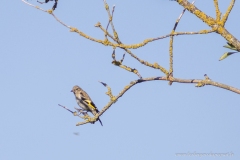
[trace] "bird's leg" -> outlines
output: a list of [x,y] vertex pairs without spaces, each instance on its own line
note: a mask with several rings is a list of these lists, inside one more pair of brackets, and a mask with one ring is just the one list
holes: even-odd
[[[79,116],[85,120],[88,122],[93,123],[96,121],[97,120],[95,120],[88,115],[86,111],[85,113],[84,110],[79,108],[75,108],[77,107],[74,108],[78,111],[74,113],[76,114],[73,115],[78,116]],[[81,116],[79,115],[83,114],[83,116]]]
[[82,114],[84,115],[88,113],[83,111],[85,110],[78,108],[75,107],[75,108],[79,114],[79,115]]

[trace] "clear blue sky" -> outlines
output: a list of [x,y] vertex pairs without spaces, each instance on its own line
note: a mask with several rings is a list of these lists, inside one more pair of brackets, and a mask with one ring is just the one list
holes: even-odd
[[[112,49],[85,39],[70,31],[61,25],[48,14],[27,5],[19,1],[8,1],[4,0],[0,12],[1,22],[0,37],[0,61],[1,85],[0,94],[1,98],[0,117],[0,160],[38,160],[71,159],[110,160],[155,160],[166,159],[171,160],[186,159],[175,155],[177,153],[234,153],[232,157],[223,157],[227,159],[236,160],[240,158],[240,115],[240,100],[239,95],[229,91],[210,86],[197,88],[192,84],[181,84],[175,83],[170,87],[166,81],[158,81],[143,83],[135,86],[122,97],[101,117],[104,127],[98,123],[75,127],[76,123],[83,120],[73,116],[57,104],[62,104],[71,109],[77,106],[73,95],[70,91],[75,84],[86,90],[100,110],[108,103],[109,97],[105,95],[106,89],[98,81],[102,81],[111,86],[114,94],[118,94],[129,82],[138,78],[137,76],[111,64]],[[207,35],[183,36],[174,37],[174,77],[190,79],[201,79],[205,73],[213,80],[240,88],[239,64],[240,54],[235,54],[220,62],[218,60],[223,53],[230,50],[222,47],[227,42],[219,35],[214,33]],[[183,8],[175,2],[166,0],[158,1],[121,1],[107,0],[111,8],[115,3],[114,24],[120,38],[126,44],[138,43],[146,39],[160,36],[170,33],[176,20]],[[104,27],[109,20],[102,0],[69,1],[65,0],[60,0],[55,13],[63,22],[99,39],[103,39],[105,35],[98,29],[93,26],[100,21]],[[168,50],[169,38],[151,43],[144,47],[132,51],[141,58],[152,62],[157,62],[168,69]],[[177,31],[196,31],[209,28],[205,24],[187,11],[178,25]],[[160,71],[145,67],[126,54],[124,64],[137,69],[143,77],[164,76]],[[240,37],[239,27],[240,29],[239,16],[240,4],[238,0],[227,22],[226,27],[236,38]],[[215,17],[213,1],[204,1],[196,0],[196,6],[211,16]],[[221,0],[220,8],[223,14],[231,0]],[[115,52],[117,59],[121,58],[124,51],[119,49]],[[49,10],[52,6],[53,2],[40,6]],[[37,4],[35,0],[29,0],[30,3]],[[206,155],[203,159],[214,159]],[[193,155],[187,159],[196,159]],[[77,137],[74,132],[79,133]]]

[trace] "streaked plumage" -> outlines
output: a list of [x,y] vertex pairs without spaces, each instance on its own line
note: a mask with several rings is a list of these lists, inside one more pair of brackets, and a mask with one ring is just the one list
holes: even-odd
[[[77,103],[84,111],[90,112],[94,115],[95,115],[99,112],[96,106],[93,102],[89,96],[83,89],[76,85],[72,88],[71,92],[73,92],[75,96]],[[101,124],[102,126],[102,123],[100,119],[98,119]]]

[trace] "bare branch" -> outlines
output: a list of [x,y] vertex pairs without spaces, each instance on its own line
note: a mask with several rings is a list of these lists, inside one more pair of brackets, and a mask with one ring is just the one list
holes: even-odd
[[223,26],[224,26],[232,9],[235,3],[235,0],[232,0],[226,12],[223,16],[222,20]]
[[137,69],[128,67],[128,66],[122,64],[123,60],[124,60],[125,54],[123,54],[123,58],[119,61],[118,62],[115,58],[115,50],[114,48],[112,55],[113,60],[112,63],[113,64],[116,66],[120,66],[119,67],[124,69],[130,72],[135,73],[141,80],[142,77],[139,73]]
[[216,21],[220,21],[221,17],[221,13],[219,9],[218,2],[218,0],[214,0],[214,3],[216,15]]
[[[169,52],[169,59],[170,63],[169,61],[170,66],[169,69],[169,74],[171,75],[167,75],[172,77],[173,75],[173,42],[174,38],[173,34],[174,34],[178,24],[180,20],[184,13],[185,13],[186,9],[184,9],[177,20],[176,21],[172,31],[171,32],[172,35],[170,37]],[[169,85],[172,85],[172,81],[169,81]],[[191,3],[193,4],[196,2],[194,1]]]
[[233,6],[235,2],[235,0],[232,0],[232,1],[227,11],[223,17],[221,22],[220,23],[213,18],[207,15],[195,6],[190,3],[186,0],[176,0],[176,2],[177,2],[186,9],[190,12],[195,15],[200,19],[214,30],[227,40],[228,42],[236,47],[239,52],[240,50],[240,43],[238,39],[236,38],[225,29],[227,28],[224,28],[224,25]]
[[[82,122],[77,123],[77,126],[81,125],[95,121],[105,112],[110,108],[113,103],[114,103],[127,92],[130,88],[139,83],[158,80],[168,81],[169,78],[167,77],[149,77],[151,78],[146,78],[140,79],[130,82],[130,84],[124,87],[124,89],[112,100],[97,114],[96,114],[94,118],[90,119],[93,121],[88,121]],[[238,89],[228,85],[213,81],[206,75],[205,74],[205,79],[201,80],[202,79],[181,79],[172,77],[171,81],[179,83],[195,83],[196,85],[196,87],[202,87],[206,85],[211,85],[220,88],[228,90],[238,94],[240,94],[240,89]],[[101,82],[99,82],[105,85],[103,86],[107,86],[105,83]],[[202,86],[199,85],[202,84]]]
[[44,12],[48,12],[47,11],[37,6],[33,5],[29,3],[24,0],[21,1],[28,5],[35,8],[40,10]]

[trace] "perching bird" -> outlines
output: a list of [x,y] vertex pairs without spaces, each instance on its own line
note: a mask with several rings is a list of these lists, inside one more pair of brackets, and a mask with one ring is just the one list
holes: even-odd
[[[97,108],[89,96],[84,90],[79,87],[80,86],[75,85],[72,89],[71,92],[73,92],[75,96],[77,103],[84,111],[90,112],[94,115],[95,115],[99,112]],[[103,126],[101,121],[102,120],[98,119],[102,126]]]

